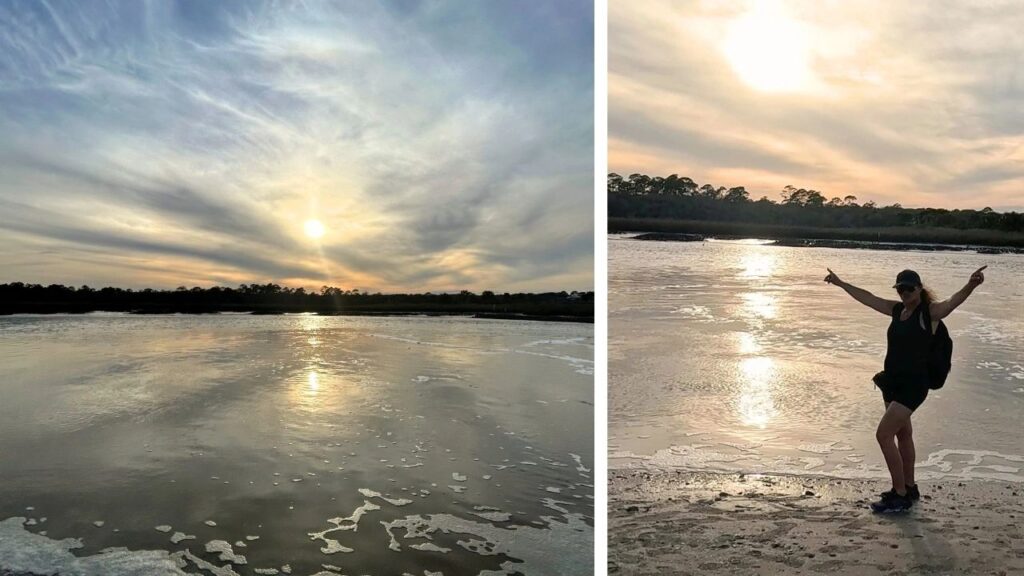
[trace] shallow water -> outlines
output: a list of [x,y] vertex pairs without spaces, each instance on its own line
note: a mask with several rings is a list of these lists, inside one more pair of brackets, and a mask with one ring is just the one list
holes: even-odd
[[[593,337],[590,325],[442,318],[392,318],[293,316],[139,316],[91,314],[0,317],[0,567],[99,574],[190,573],[215,574],[416,573],[473,574],[488,570],[541,574],[592,573],[593,537]],[[102,550],[111,547],[130,548],[125,558]]]
[[822,282],[830,266],[843,280],[894,300],[893,279],[902,268],[916,269],[940,298],[959,290],[974,270],[987,263],[986,282],[946,321],[954,341],[953,369],[944,389],[932,392],[913,418],[920,478],[947,476],[1024,480],[1024,309],[1024,257],[1017,255],[982,255],[966,252],[911,252],[782,247],[748,242],[652,242],[609,236],[609,466],[807,474],[881,478],[887,476],[873,433],[885,406],[870,377],[882,368],[888,318],[854,301],[842,290]]

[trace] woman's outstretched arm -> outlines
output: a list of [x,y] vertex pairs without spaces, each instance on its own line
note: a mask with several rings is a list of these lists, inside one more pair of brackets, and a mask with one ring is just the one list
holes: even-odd
[[978,286],[984,282],[984,277],[983,270],[988,267],[986,265],[975,271],[971,276],[967,284],[960,290],[942,302],[933,302],[930,307],[930,313],[933,320],[934,321],[944,318],[953,312],[957,307],[963,303],[974,290]]
[[839,287],[846,291],[849,295],[859,302],[887,316],[891,316],[894,307],[898,302],[894,300],[887,300],[877,296],[863,289],[854,286],[841,280],[831,269],[828,269],[829,274],[825,278],[825,282],[830,283]]

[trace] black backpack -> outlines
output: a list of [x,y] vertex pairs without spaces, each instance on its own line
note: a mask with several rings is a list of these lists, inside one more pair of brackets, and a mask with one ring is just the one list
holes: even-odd
[[[927,364],[930,389],[935,390],[942,388],[951,369],[951,361],[953,344],[947,328],[940,319],[936,331],[931,337]],[[930,332],[931,327],[930,306],[924,306],[923,313],[925,324]]]

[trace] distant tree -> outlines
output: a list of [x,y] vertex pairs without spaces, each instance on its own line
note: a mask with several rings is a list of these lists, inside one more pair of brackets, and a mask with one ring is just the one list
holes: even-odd
[[747,191],[744,187],[740,186],[740,187],[729,188],[724,194],[722,199],[728,202],[744,202],[749,201],[749,195]]

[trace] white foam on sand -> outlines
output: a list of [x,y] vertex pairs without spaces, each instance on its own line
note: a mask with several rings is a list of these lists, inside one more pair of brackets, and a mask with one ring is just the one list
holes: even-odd
[[426,543],[414,544],[409,547],[417,550],[429,552],[449,553],[452,549],[439,546],[430,542],[424,542]]
[[576,462],[577,465],[576,470],[582,474],[589,473],[591,470],[583,466],[582,460],[581,456],[573,453],[569,453],[572,459]]
[[193,540],[197,537],[194,535],[188,535],[184,533],[180,532],[176,532],[171,536],[170,540],[172,543],[177,544],[185,540]]
[[168,525],[161,525],[155,527],[155,530],[165,533],[171,532],[172,528],[172,527]]
[[200,558],[192,554],[190,550],[185,550],[181,553],[186,558],[194,563],[200,569],[209,571],[216,576],[241,576],[232,569],[230,564],[222,567],[219,567]]
[[512,350],[517,353],[549,358],[568,362],[575,372],[584,375],[593,375],[593,371],[594,361],[587,359],[570,356],[551,354],[522,350]]
[[592,574],[593,568],[586,560],[591,555],[594,533],[593,528],[586,524],[582,515],[569,514],[560,521],[552,517],[541,517],[549,525],[545,528],[522,526],[507,528],[445,514],[437,514],[428,516],[409,516],[389,522],[382,522],[391,538],[390,549],[400,551],[402,546],[393,533],[396,528],[405,528],[404,540],[424,539],[431,541],[435,532],[469,535],[474,538],[456,541],[458,545],[466,550],[479,555],[488,556],[503,554],[519,562],[506,561],[501,564],[501,571],[484,572],[492,575],[523,573],[574,575]]
[[[745,453],[740,455],[723,454],[697,446],[672,446],[649,455],[622,451],[609,454],[609,468],[616,469],[684,470],[700,472],[751,473],[802,475],[856,479],[887,479],[888,473],[880,463],[864,464],[862,456],[852,455],[843,459],[852,465],[840,462],[826,466],[823,458],[780,456],[765,458],[758,454]],[[943,449],[929,454],[925,460],[918,463],[919,477],[926,480],[949,478],[968,480],[999,480],[1024,483],[1024,456],[981,450]]]
[[555,500],[551,498],[546,498],[541,500],[542,505],[547,508],[554,510],[563,514],[568,514],[569,510],[557,505],[562,504],[570,505],[572,503]]
[[214,540],[206,543],[205,548],[206,552],[219,554],[219,560],[241,565],[247,564],[246,557],[235,553],[230,543],[223,540]]
[[24,529],[25,518],[13,517],[0,522],[0,558],[5,569],[15,573],[58,574],[69,576],[147,576],[155,573],[164,576],[186,576],[185,565],[177,554],[173,555],[166,551],[132,551],[122,548],[107,549],[95,555],[79,557],[74,555],[71,550],[81,548],[83,544],[80,539],[70,538],[58,541],[39,534],[34,534]]
[[593,348],[593,345],[588,343],[588,338],[584,337],[570,337],[572,338],[556,339],[548,339],[532,341],[523,345],[525,347],[532,347],[542,345],[578,345]]
[[380,493],[366,488],[360,488],[359,493],[368,498],[376,497],[394,506],[404,506],[412,503],[412,500],[399,498],[395,499],[386,497]]
[[797,449],[800,451],[821,454],[829,454],[833,451],[833,447],[838,443],[832,440],[832,442],[820,443],[817,444],[813,443],[809,443],[801,444]]
[[353,552],[354,550],[343,545],[336,540],[327,537],[326,535],[332,532],[339,531],[357,531],[359,521],[366,513],[382,509],[370,501],[366,500],[363,505],[359,506],[349,517],[343,518],[340,517],[329,519],[328,522],[336,526],[320,532],[312,533],[308,534],[312,540],[322,540],[326,545],[320,549],[323,554],[332,554],[340,552],[345,553]]
[[953,449],[944,449],[930,454],[923,463],[916,464],[918,469],[936,468],[939,472],[936,476],[950,476],[967,479],[977,478],[1015,482],[1024,482],[1024,477],[1021,473],[1021,468],[1024,463],[1024,456],[1005,454],[993,451]]
[[498,511],[487,511],[485,512],[473,512],[472,514],[493,522],[505,522],[511,519],[512,515],[510,513]]
[[675,314],[687,319],[692,319],[704,322],[713,322],[715,318],[708,307],[697,305],[690,305],[678,307],[671,311],[670,314]]

